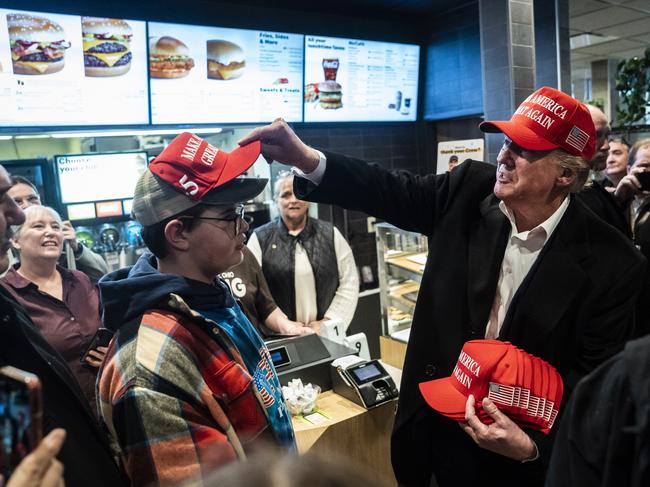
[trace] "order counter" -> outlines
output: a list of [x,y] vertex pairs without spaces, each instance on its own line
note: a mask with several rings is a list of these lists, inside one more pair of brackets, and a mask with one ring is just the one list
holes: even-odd
[[[388,485],[397,485],[390,461],[390,439],[393,426],[395,410],[397,404],[396,400],[385,403],[375,408],[368,410],[331,391],[326,391],[320,395],[317,401],[318,414],[314,417],[307,415],[311,422],[301,416],[292,418],[299,452],[303,453],[312,450],[327,454],[332,453],[345,458],[366,470],[369,475],[382,480]],[[384,366],[398,385],[400,381],[401,371],[383,363]]]

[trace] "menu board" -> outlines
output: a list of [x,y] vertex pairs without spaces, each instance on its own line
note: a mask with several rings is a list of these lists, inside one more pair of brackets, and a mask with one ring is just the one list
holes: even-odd
[[384,121],[416,121],[417,107],[419,64],[419,46],[414,45],[325,37],[307,35],[305,39],[305,55],[304,122]]
[[149,23],[149,67],[151,94],[152,123],[159,124],[269,122],[280,116],[289,121],[302,121],[303,49],[303,36],[297,34],[160,23]]
[[149,123],[146,51],[146,23],[142,21],[107,19],[0,9],[0,117],[0,125],[13,127],[30,126],[123,125]]

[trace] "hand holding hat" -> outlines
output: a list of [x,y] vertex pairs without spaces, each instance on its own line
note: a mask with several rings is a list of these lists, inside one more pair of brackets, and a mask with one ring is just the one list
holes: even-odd
[[262,127],[258,127],[238,142],[241,147],[256,141],[260,141],[262,146],[261,149],[265,158],[270,158],[279,162],[292,165],[306,173],[312,172],[317,166],[319,162],[319,156],[317,152],[302,141],[291,128],[283,119],[276,119],[272,124]]
[[[442,415],[459,422],[467,422],[478,439],[487,439],[487,425],[499,421],[496,430],[514,431],[505,419],[522,428],[534,429],[546,434],[550,432],[559,412],[563,391],[563,382],[557,370],[548,363],[521,350],[510,343],[496,340],[473,340],[465,343],[451,376],[421,383],[419,388],[427,404]],[[468,406],[470,396],[479,401],[475,412],[473,398],[470,414]],[[498,407],[498,412],[494,408],[484,409],[483,398],[490,400],[487,404]],[[477,432],[486,434],[476,435]]]
[[483,423],[477,416],[475,410],[475,397],[471,394],[466,401],[465,423],[459,423],[461,427],[474,441],[480,447],[509,458],[520,461],[535,458],[537,454],[537,447],[530,437],[513,421],[500,411],[496,405],[487,397],[483,399],[482,404],[483,409],[494,422],[490,424]]

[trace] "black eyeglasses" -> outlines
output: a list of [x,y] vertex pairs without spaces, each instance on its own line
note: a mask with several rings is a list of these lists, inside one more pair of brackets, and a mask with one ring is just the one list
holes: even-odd
[[206,220],[222,221],[229,222],[234,222],[235,233],[233,234],[236,236],[240,233],[245,216],[245,210],[243,205],[237,207],[234,211],[233,215],[226,217],[207,217],[201,216],[185,217],[188,218]]
[[518,156],[522,157],[530,162],[533,162],[546,156],[551,151],[547,150],[532,150],[524,149],[516,143],[510,139],[506,137],[504,140],[502,149],[506,148]]

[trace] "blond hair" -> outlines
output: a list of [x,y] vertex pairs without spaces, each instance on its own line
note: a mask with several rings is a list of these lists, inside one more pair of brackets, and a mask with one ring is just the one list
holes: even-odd
[[62,219],[58,212],[54,209],[50,207],[38,205],[33,205],[23,210],[25,217],[25,221],[20,225],[15,227],[13,233],[13,240],[18,240],[23,227],[30,220],[30,216],[33,220],[33,218],[44,213],[48,213],[55,218],[58,223],[62,224]]

